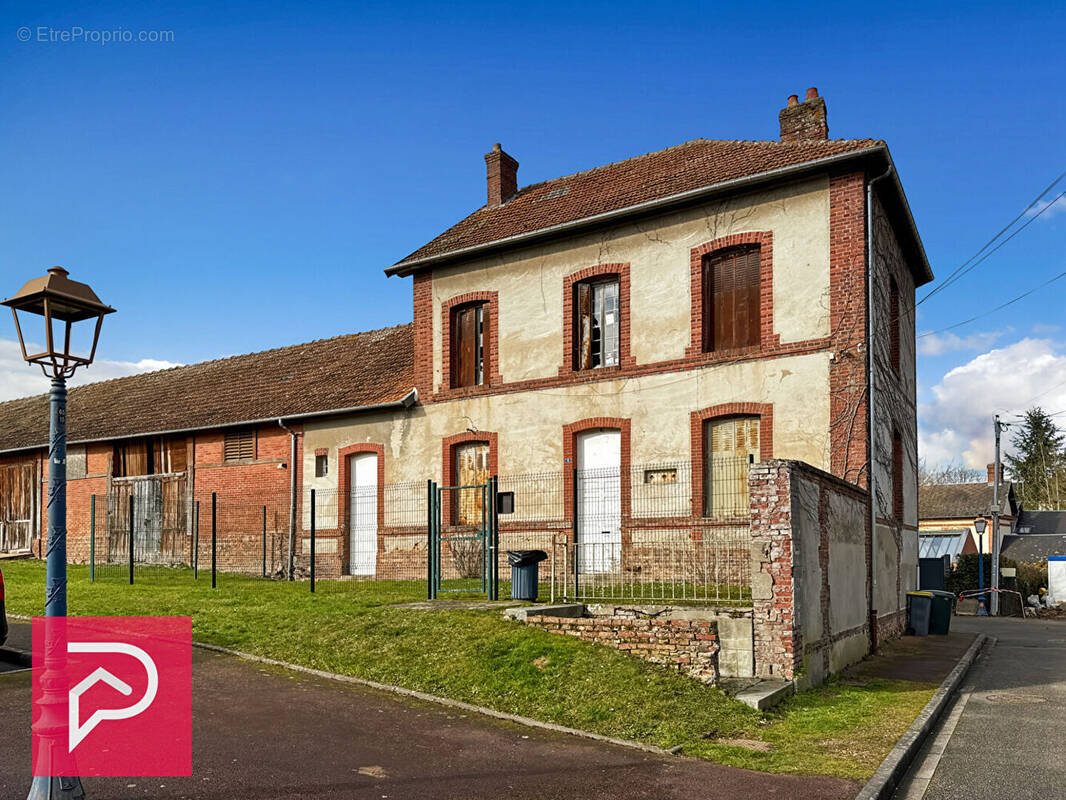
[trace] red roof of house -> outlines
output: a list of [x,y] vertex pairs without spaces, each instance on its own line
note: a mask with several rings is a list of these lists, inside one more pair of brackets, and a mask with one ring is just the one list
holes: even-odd
[[844,140],[821,140],[793,143],[774,141],[737,141],[696,139],[683,144],[570,175],[520,188],[515,196],[497,207],[483,206],[385,271],[391,274],[407,274],[416,270],[420,263],[471,248],[545,230],[656,201],[743,178],[749,178],[842,155],[885,149],[884,142],[872,139]]
[[[68,441],[81,442],[174,431],[215,428],[238,423],[314,414],[399,401],[414,386],[412,325],[404,325],[82,385],[68,392]],[[47,443],[49,419],[47,394],[0,403],[0,452],[42,446]]]

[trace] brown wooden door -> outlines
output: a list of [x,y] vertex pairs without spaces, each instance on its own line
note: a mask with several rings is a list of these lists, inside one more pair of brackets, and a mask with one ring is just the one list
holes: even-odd
[[35,467],[33,463],[17,463],[0,467],[0,552],[25,552],[30,550],[32,542],[34,509],[38,506],[35,500],[36,494]]
[[[458,486],[483,486],[491,476],[489,461],[489,444],[484,442],[471,442],[455,447],[455,473]],[[458,502],[454,520],[456,524],[469,525],[481,525],[484,518],[484,505],[485,497],[482,488],[458,490]]]

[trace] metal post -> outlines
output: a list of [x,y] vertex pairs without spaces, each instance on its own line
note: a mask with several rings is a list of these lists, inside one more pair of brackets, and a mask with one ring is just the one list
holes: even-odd
[[994,415],[995,448],[992,516],[992,543],[991,585],[992,589],[991,606],[991,614],[996,617],[999,613],[999,566],[1001,541],[1000,543],[999,524],[1000,511],[999,500],[1000,474],[1000,448],[1001,430],[1003,426],[998,415]]
[[96,502],[96,494],[90,495],[90,581],[95,581],[95,542]]
[[265,504],[262,509],[262,577],[266,578],[267,570],[267,507]]
[[[56,377],[51,380],[50,402],[49,488],[47,506],[47,544],[45,616],[51,618],[65,618],[67,613],[66,536],[66,386],[64,377]],[[44,740],[41,744],[48,750],[42,757],[51,763],[51,749],[65,747],[64,737],[67,697],[63,679],[49,679],[48,673],[53,672],[58,677],[64,668],[65,654],[59,645],[62,622],[50,621],[46,629],[46,638],[51,645],[45,647],[44,675],[42,679],[43,695],[39,703],[41,711],[39,729]],[[50,777],[46,775],[32,778],[28,800],[56,800],[85,798],[84,790],[78,777]]]
[[987,610],[986,599],[984,595],[984,581],[983,558],[983,534],[978,532],[978,588],[979,590],[977,615],[987,616]]
[[499,601],[499,528],[498,505],[498,476],[492,476],[490,483],[489,498],[491,503],[490,512],[491,523],[490,528],[490,600]]
[[434,561],[433,557],[434,537],[433,525],[434,513],[434,493],[432,480],[427,480],[427,599],[431,600],[435,599],[434,582]]
[[129,498],[128,515],[128,568],[129,574],[128,578],[130,586],[134,584],[135,541],[135,499],[132,493]]
[[316,490],[311,488],[310,493],[310,589],[311,593],[315,593],[316,566]]
[[578,502],[579,494],[578,485],[579,475],[576,467],[572,469],[572,533],[573,557],[574,597],[571,599],[576,602],[579,597],[579,549],[578,535],[579,523]]
[[211,520],[211,584],[213,589],[217,587],[217,494],[213,492],[212,497]]
[[193,550],[193,559],[194,579],[198,579],[199,536],[200,518],[200,501],[195,501],[195,512],[193,536],[194,537]]

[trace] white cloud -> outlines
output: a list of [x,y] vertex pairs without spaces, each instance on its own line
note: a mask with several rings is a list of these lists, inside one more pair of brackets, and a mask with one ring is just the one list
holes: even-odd
[[[961,459],[967,467],[982,469],[992,461],[994,449],[992,418],[996,412],[1007,422],[1033,405],[1038,405],[1053,413],[1066,409],[1066,345],[1047,339],[1026,338],[1013,344],[981,354],[964,364],[951,370],[930,390],[933,400],[919,405],[919,454],[932,464]],[[1009,431],[1002,444],[1009,449]]]
[[1061,326],[1056,324],[1034,323],[1032,326],[1032,333],[1036,335],[1045,335],[1057,332],[1057,331],[1061,330]]
[[[27,364],[23,359],[18,341],[0,338],[0,401],[48,392],[50,382],[37,366]],[[180,364],[163,360],[146,358],[135,362],[130,362],[99,359],[87,368],[79,369],[68,383],[72,386],[140,373],[169,368]]]
[[919,353],[923,355],[935,356],[951,352],[970,350],[982,350],[991,346],[1005,332],[1001,331],[989,331],[962,337],[950,332],[942,334],[927,334],[917,339],[917,348]]
[[1040,200],[1027,212],[1027,216],[1033,217],[1039,214],[1042,219],[1049,219],[1061,213],[1066,213],[1066,195],[1061,194],[1049,201]]

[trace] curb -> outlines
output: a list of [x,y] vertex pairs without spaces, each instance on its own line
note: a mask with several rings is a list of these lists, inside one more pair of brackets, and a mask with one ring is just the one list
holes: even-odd
[[855,800],[888,800],[930,733],[938,722],[943,711],[958,689],[975,659],[990,638],[984,634],[978,634],[974,641],[940,686],[912,724],[899,740],[857,796]]
[[27,668],[31,667],[32,661],[31,653],[5,646],[0,646],[0,662],[14,664]]
[[528,727],[561,733],[658,755],[673,756],[677,754],[665,749],[635,741],[620,739],[496,710],[423,692],[346,675],[329,672],[243,652],[220,646],[193,641],[193,647],[237,657],[243,659],[295,671],[321,678],[360,686],[482,715]]
[[[616,738],[538,720],[423,692],[346,675],[329,672],[252,654],[216,645],[195,641],[191,644],[197,648],[240,658],[246,660],[291,670],[321,678],[360,686],[470,712],[510,722],[524,726],[561,733],[658,755],[677,756],[674,752],[640,742]],[[8,614],[9,618],[25,621],[33,618],[24,615]]]

